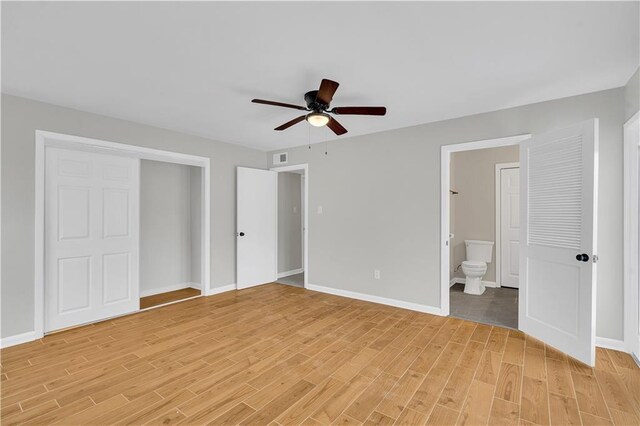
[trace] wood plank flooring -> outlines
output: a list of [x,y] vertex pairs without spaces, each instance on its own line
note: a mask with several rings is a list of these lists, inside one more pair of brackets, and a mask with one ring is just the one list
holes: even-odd
[[168,303],[199,296],[202,292],[198,289],[190,288],[186,288],[178,290],[149,296],[140,298],[140,309],[145,309],[150,307],[162,305]]
[[594,370],[517,331],[327,295],[283,285],[271,284],[249,289],[200,298],[51,335],[38,341],[1,350],[1,425],[32,424],[160,424],[323,425],[327,424],[532,425],[640,425],[640,371],[627,354],[601,349],[597,350],[598,364]]

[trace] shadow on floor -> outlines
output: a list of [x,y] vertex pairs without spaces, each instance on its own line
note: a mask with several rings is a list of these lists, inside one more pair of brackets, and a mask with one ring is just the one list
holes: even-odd
[[289,285],[302,288],[304,287],[304,273],[300,273],[300,274],[291,275],[286,277],[279,278],[276,282],[282,284]]
[[487,287],[485,291],[482,295],[471,295],[464,293],[464,284],[454,284],[450,289],[450,315],[456,317],[487,324],[503,326],[514,329],[518,329],[518,290],[506,287],[496,288],[491,288]]

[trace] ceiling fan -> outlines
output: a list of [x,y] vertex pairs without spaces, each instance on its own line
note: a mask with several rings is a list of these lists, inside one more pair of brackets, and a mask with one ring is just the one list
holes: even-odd
[[300,122],[305,120],[315,127],[320,127],[326,125],[337,135],[341,135],[347,133],[347,129],[331,116],[328,114],[343,115],[371,115],[384,116],[386,113],[386,108],[382,106],[358,106],[338,107],[330,108],[330,104],[340,83],[327,79],[323,79],[318,90],[309,91],[304,96],[307,107],[285,103],[258,99],[251,100],[254,103],[270,105],[295,109],[309,112],[277,127],[273,130],[282,131]]

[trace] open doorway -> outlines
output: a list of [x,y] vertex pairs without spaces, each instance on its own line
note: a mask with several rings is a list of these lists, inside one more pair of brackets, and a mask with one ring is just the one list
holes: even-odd
[[201,258],[200,251],[201,229],[201,168],[188,165],[141,159],[140,167],[140,310],[196,297],[201,296]]
[[306,249],[307,250],[306,234],[307,226],[307,165],[297,165],[275,168],[271,170],[278,172],[277,203],[277,283],[304,288],[308,280],[307,261]]
[[[502,213],[518,218],[519,240],[517,251],[519,252],[517,325],[518,329],[591,366],[595,365],[595,299],[596,291],[598,175],[597,158],[599,135],[599,120],[595,118],[541,134],[516,136],[441,146],[441,313],[449,316],[451,305],[451,272],[456,270],[450,261],[454,239],[467,239],[451,228],[451,199],[463,191],[452,188],[451,157],[456,153],[515,145],[519,146],[519,202],[512,212]],[[482,295],[487,286],[482,281],[488,269],[487,264],[495,260],[494,242],[487,240],[465,241],[465,256],[478,257],[485,264],[471,264],[465,277],[465,286],[469,285],[468,278],[472,277],[474,296]],[[481,197],[475,197],[474,204],[467,208],[475,217],[479,214],[475,206],[480,205]],[[454,206],[454,210],[461,210],[459,203]],[[502,168],[493,166],[495,174]]]
[[508,146],[469,150],[451,153],[450,166],[450,286],[449,290],[451,315],[479,322],[518,329],[519,247],[519,149],[517,145]]
[[304,287],[304,272],[303,261],[304,243],[303,230],[304,188],[304,176],[303,171],[278,172],[278,188],[277,192],[278,202],[277,206],[278,220],[278,250],[277,254],[278,264],[278,282],[284,284],[300,287]]

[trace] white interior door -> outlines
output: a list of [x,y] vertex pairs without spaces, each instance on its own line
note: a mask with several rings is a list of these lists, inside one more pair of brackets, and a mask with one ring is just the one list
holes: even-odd
[[277,277],[277,172],[266,170],[238,167],[237,174],[237,288],[241,289],[276,281]]
[[139,310],[138,262],[139,226],[139,159],[53,148],[46,148],[45,231],[45,332],[86,323]]
[[[635,322],[634,336],[631,340],[631,353],[635,356],[636,362],[640,361],[640,149],[637,150],[635,175],[636,180],[635,203],[636,201],[635,212],[637,215],[635,218],[636,222],[635,226],[637,232],[635,240],[635,266],[634,270],[635,276],[635,290],[630,297],[635,309],[632,309],[631,321]],[[640,141],[640,127],[636,120],[635,127],[635,136],[636,140]]]
[[[640,362],[640,148],[637,152],[638,154],[636,158],[636,195],[635,193],[636,207],[635,211],[638,215],[636,217],[636,229],[638,232],[635,239],[636,245],[635,249],[636,255],[635,262],[635,291],[631,297],[632,301],[635,305],[635,310],[632,321],[635,321],[635,327],[633,339],[631,341],[631,353],[635,356],[636,362]],[[640,141],[640,129],[636,120],[635,139]]]
[[500,285],[515,288],[519,288],[519,266],[520,212],[520,170],[516,166],[515,168],[504,168],[500,170],[500,252]]
[[640,360],[640,118],[638,113],[624,124],[624,246],[624,262],[625,284],[624,294],[625,308],[624,324],[625,332],[625,344],[628,351],[632,353],[636,360]]
[[594,119],[568,128],[533,137],[521,144],[520,158],[521,174],[521,235],[519,325],[523,331],[591,366],[595,365],[595,357],[596,233],[598,122]]

